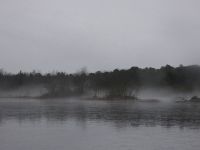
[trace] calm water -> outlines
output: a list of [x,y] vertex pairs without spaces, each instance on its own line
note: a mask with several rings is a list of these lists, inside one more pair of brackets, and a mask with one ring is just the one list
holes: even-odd
[[134,150],[187,150],[200,150],[200,103],[167,103],[162,102],[158,103],[126,101],[91,101],[73,99],[69,100],[58,99],[54,100],[15,99],[14,99],[0,99],[0,150]]

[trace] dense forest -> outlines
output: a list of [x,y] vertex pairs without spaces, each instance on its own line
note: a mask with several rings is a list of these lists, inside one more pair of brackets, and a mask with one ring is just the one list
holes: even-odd
[[80,96],[89,94],[93,97],[106,97],[110,98],[121,97],[125,98],[128,97],[134,97],[136,92],[144,87],[155,88],[169,88],[176,91],[186,92],[200,89],[200,66],[195,65],[191,66],[185,66],[181,65],[178,67],[174,67],[167,65],[158,69],[152,68],[144,68],[132,67],[129,69],[123,70],[116,69],[109,72],[105,71],[105,72],[98,71],[94,73],[87,73],[86,71],[82,71],[78,73],[70,74],[65,73],[61,72],[42,74],[34,71],[30,73],[20,71],[19,73],[15,74],[7,73],[2,70],[0,72],[0,87],[1,91],[10,91],[18,89],[24,87],[34,87],[41,86],[47,91],[39,97],[59,97],[76,96]]

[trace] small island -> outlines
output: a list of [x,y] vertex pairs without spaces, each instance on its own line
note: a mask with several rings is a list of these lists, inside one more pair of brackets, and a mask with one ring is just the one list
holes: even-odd
[[200,102],[200,97],[194,96],[188,101],[193,102]]

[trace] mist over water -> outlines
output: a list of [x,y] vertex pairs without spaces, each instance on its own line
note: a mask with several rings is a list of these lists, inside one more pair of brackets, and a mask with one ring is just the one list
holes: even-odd
[[75,120],[79,122],[95,121],[96,122],[107,122],[115,125],[130,126],[153,126],[160,125],[166,127],[174,126],[181,127],[195,127],[200,128],[200,122],[199,118],[200,114],[200,104],[196,103],[177,103],[153,102],[149,103],[148,101],[141,101],[124,100],[123,102],[120,100],[109,101],[93,100],[82,100],[75,98],[71,99],[49,99],[44,100],[32,99],[0,99],[0,117],[1,123],[11,120],[23,122],[30,121],[46,121],[50,121],[64,123],[70,120]]
[[200,150],[200,46],[199,42],[200,36],[200,1],[195,0],[62,0],[0,0],[0,137],[0,150]]
[[187,92],[188,91],[182,92],[176,91],[172,89],[168,88],[162,89],[164,88],[142,88],[144,89],[140,89],[137,93],[137,96],[138,98],[143,100],[144,99],[148,101],[149,100],[157,100],[161,102],[172,102],[172,103],[181,99],[182,98],[189,100],[191,97],[196,96],[200,96],[200,92],[199,90],[195,90]]
[[171,149],[180,150],[199,150],[200,145],[199,141],[200,133],[200,100],[199,96],[200,86],[200,66],[182,66],[175,68],[168,65],[159,69],[149,68],[142,69],[135,67],[125,70],[120,70],[116,69],[110,72],[103,72],[89,73],[83,72],[76,74],[68,74],[60,72],[54,74],[28,73],[9,74],[1,73],[0,83],[0,150],[23,150],[32,149],[53,150],[57,149],[62,150],[70,149],[75,150],[79,149],[84,150],[103,150],[107,149],[112,150],[129,150],[135,148],[138,150],[167,150]]
[[[167,103],[163,102],[155,103],[143,102],[128,100],[121,101],[121,100],[106,101],[98,100],[81,100],[76,98],[66,99],[45,99],[41,100],[37,99],[12,99],[0,99],[0,149],[5,150],[15,149],[18,150],[24,150],[28,148],[32,150],[37,149],[44,149],[53,150],[58,147],[60,150],[69,149],[95,150],[108,149],[113,150],[117,148],[118,149],[128,150],[132,148],[136,148],[139,150],[149,149],[150,150],[158,150],[161,148],[165,150],[171,149],[182,150],[186,150],[189,148],[193,150],[198,150],[200,145],[199,143],[200,131],[200,103]],[[193,145],[188,145],[188,142]]]
[[[138,101],[153,102],[151,101],[160,102],[169,102],[173,103],[181,99],[185,99],[188,100],[195,96],[199,97],[200,95],[200,94],[199,90],[197,90],[186,92],[179,92],[172,90],[174,89],[166,88],[156,88],[150,87],[152,88],[147,87],[146,88],[142,88],[136,91],[134,90],[131,92],[136,96],[136,100]],[[48,90],[42,85],[38,86],[23,86],[19,88],[15,89],[7,90],[0,90],[0,97],[3,98],[7,99],[8,98],[24,98],[31,99],[38,98],[42,100],[43,99],[39,98],[48,93]],[[75,95],[70,98],[71,97],[64,97],[67,99],[71,99],[74,97],[75,100],[78,99],[88,100],[87,99],[95,100],[99,98],[104,98],[108,93],[108,91],[103,91],[103,90],[98,93],[98,97],[97,98],[93,97],[95,94],[95,92],[91,90],[90,92],[89,90],[82,95]],[[121,99],[123,104],[124,99],[122,98]],[[51,99],[55,99],[54,97],[50,97]],[[120,100],[119,98],[116,99]],[[109,99],[110,98],[106,99],[109,100]]]
[[23,97],[37,97],[41,96],[46,93],[47,93],[47,89],[42,85],[34,85],[32,86],[22,86],[18,88],[7,90],[0,90],[0,97],[8,97],[12,98]]
[[180,65],[179,67],[174,67],[167,65],[158,69],[149,67],[150,68],[144,68],[132,67],[126,70],[122,69],[121,70],[117,69],[108,72],[104,71],[98,71],[93,73],[89,73],[84,69],[74,74],[68,74],[64,72],[59,72],[43,74],[34,71],[29,73],[20,71],[19,73],[15,74],[10,74],[3,71],[0,72],[0,97],[11,97],[44,98],[82,97],[94,99],[125,99],[142,100],[146,99],[159,100],[171,100],[176,99],[179,97],[186,100],[190,100],[192,97],[196,96],[197,101],[200,91],[200,66],[197,65],[187,66]]

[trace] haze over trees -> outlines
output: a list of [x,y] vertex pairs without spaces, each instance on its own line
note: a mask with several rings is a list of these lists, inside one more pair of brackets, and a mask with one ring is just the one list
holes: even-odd
[[141,89],[146,87],[151,88],[169,88],[175,91],[188,92],[195,90],[200,90],[200,66],[195,65],[191,66],[184,66],[174,67],[167,65],[158,69],[152,68],[144,68],[132,67],[129,69],[123,70],[116,69],[112,71],[108,72],[104,72],[98,71],[94,73],[88,73],[85,71],[73,74],[69,74],[62,72],[42,74],[34,71],[29,73],[24,72],[20,71],[19,73],[15,74],[6,73],[2,69],[0,72],[0,91],[11,91],[22,87],[26,87],[41,86],[46,89],[46,93],[41,95],[41,97],[60,97],[75,96],[90,95],[94,97],[123,98],[134,97],[137,92]]

